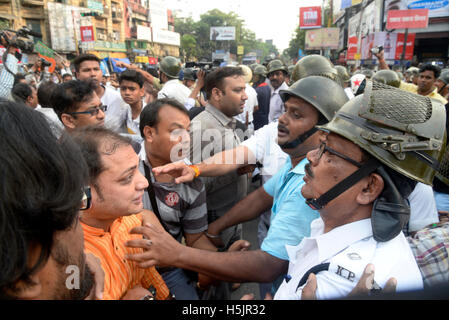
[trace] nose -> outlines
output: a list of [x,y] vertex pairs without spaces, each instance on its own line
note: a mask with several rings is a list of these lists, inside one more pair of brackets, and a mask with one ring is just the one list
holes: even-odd
[[140,173],[140,171],[138,171],[137,176],[136,190],[141,191],[141,190],[145,190],[148,186],[149,185],[148,181],[145,176]]
[[244,101],[248,99],[248,97],[245,91],[243,91],[242,101],[243,99]]
[[311,165],[312,166],[316,166],[318,163],[318,159],[317,155],[318,155],[319,148],[317,148],[310,151],[306,154],[306,157],[309,162]]
[[99,109],[99,111],[97,115],[97,119],[100,119],[101,120],[105,118],[105,114],[103,110]]

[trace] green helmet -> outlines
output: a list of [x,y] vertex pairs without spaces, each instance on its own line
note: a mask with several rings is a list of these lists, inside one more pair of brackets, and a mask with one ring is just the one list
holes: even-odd
[[273,60],[271,60],[268,64],[267,68],[268,70],[267,75],[268,75],[273,72],[278,71],[280,70],[286,72],[284,73],[288,73],[288,71],[286,67],[282,61],[277,59]]
[[295,65],[292,65],[288,66],[288,74],[291,76],[294,69]]
[[187,68],[183,69],[184,74],[183,75],[183,80],[196,80],[195,78],[195,74],[193,69],[191,68]]
[[[445,115],[445,109],[442,104],[427,97],[411,93],[376,82],[369,81],[363,95],[356,96],[343,106],[329,123],[318,127],[324,130],[341,136],[352,142],[371,155],[370,159],[361,164],[359,169],[341,182],[337,184],[317,199],[308,199],[306,203],[314,205],[324,206],[356,183],[362,178],[374,172],[380,175],[384,182],[384,187],[382,192],[373,204],[371,215],[371,222],[374,239],[381,242],[389,241],[400,233],[410,217],[410,207],[406,199],[407,195],[400,192],[398,184],[401,175],[413,180],[431,185],[439,164],[443,158],[446,144]],[[411,189],[413,185],[404,180],[400,183],[406,185]],[[393,176],[391,171],[395,171],[399,176]]]
[[258,65],[254,70],[253,74],[256,75],[261,75],[265,77],[266,77],[267,71],[266,67],[262,65]]
[[177,58],[170,56],[165,56],[160,63],[160,71],[169,77],[174,79],[179,77],[179,74],[182,68],[181,63]]
[[374,75],[374,71],[370,69],[364,69],[359,72],[367,77],[365,78],[371,79]]
[[389,70],[380,70],[375,73],[375,74],[372,79],[374,81],[380,82],[387,85],[394,87],[399,88],[401,81],[398,75],[395,71]]
[[257,67],[261,65],[258,63],[253,63],[249,65],[250,68],[253,73],[254,73],[254,72],[256,68]]
[[445,118],[445,107],[438,101],[378,83],[369,81],[363,94],[352,99],[342,107],[331,122],[322,128],[340,135],[353,142],[377,159],[385,165],[413,180],[431,185],[435,172],[433,164],[426,161],[430,159],[441,160],[442,150],[446,144]]
[[[284,103],[291,96],[299,97],[312,105],[329,121],[333,118],[336,113],[348,100],[348,98],[343,88],[335,82],[327,78],[319,76],[310,76],[295,82],[295,83],[286,90],[280,90],[279,95]],[[325,89],[326,94],[323,94],[323,89]]]
[[332,80],[337,81],[337,83],[341,84],[341,80],[339,79],[337,71],[334,67],[331,61],[327,58],[323,56],[319,55],[307,55],[299,60],[296,64],[292,73],[291,79],[295,82],[305,77],[312,76],[319,76],[326,77]]
[[449,85],[449,69],[443,69],[443,70],[440,75],[438,79],[447,85],[448,83]]
[[349,74],[347,70],[344,66],[338,65],[334,67],[337,71],[338,74],[340,78],[343,82],[347,82],[351,79],[350,78]]
[[416,75],[420,74],[419,73],[419,68],[415,67],[409,67],[406,71],[406,73]]

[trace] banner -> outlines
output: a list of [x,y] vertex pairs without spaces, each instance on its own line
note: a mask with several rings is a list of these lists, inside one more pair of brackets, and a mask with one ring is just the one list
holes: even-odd
[[429,14],[429,9],[414,9],[412,10],[392,10],[388,11],[387,22],[386,28],[390,30],[395,29],[418,28],[427,28],[428,24]]
[[340,32],[339,28],[322,28],[314,30],[307,30],[305,38],[305,50],[316,49],[337,49],[339,44],[339,36]]
[[220,41],[227,40],[235,40],[235,27],[210,27],[210,40],[214,41],[216,40]]
[[[407,36],[407,41],[405,55],[404,60],[412,60],[413,58],[414,46],[415,38],[416,34],[410,32]],[[404,43],[405,35],[404,33],[399,33],[397,36],[396,46],[395,51],[395,58],[396,60],[400,60],[402,55]]]
[[158,43],[171,45],[180,47],[180,34],[172,31],[156,29],[152,29],[153,41],[153,42]]
[[42,56],[46,56],[52,58],[54,57],[54,51],[47,46],[43,43],[41,41],[37,41],[35,45],[34,46],[34,51],[42,55]]
[[428,9],[429,11],[428,18],[443,17],[449,17],[449,1],[447,0],[394,0],[385,0],[385,10],[384,21],[386,21],[388,15],[388,11],[393,10],[423,9]]
[[[151,24],[152,29],[158,29],[167,30],[168,28],[168,21],[167,6],[164,0],[151,0],[149,3],[149,12]],[[138,3],[140,2],[139,0]]]
[[345,59],[350,60],[354,60],[355,58],[355,54],[357,53],[358,37],[356,36],[350,36],[352,37],[348,37],[348,41],[347,58]]
[[152,37],[151,28],[139,25],[137,25],[137,39],[151,41]]
[[81,26],[80,29],[81,38],[81,42],[93,42],[94,40],[94,31],[93,26]]
[[319,28],[322,26],[321,17],[321,7],[319,6],[315,6],[313,7],[301,7],[300,10],[300,29]]

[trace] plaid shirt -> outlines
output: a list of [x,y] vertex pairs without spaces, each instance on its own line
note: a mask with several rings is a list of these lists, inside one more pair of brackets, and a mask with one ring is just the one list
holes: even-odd
[[[7,71],[5,67],[4,66],[0,73],[0,97],[7,98],[9,98],[11,93],[12,88],[14,83],[14,75]],[[6,65],[9,69],[9,70],[15,74],[17,73],[18,69],[18,59],[13,55],[8,53],[6,61]]]
[[443,223],[434,224],[420,230],[413,236],[407,238],[421,272],[425,286],[427,287],[435,285],[440,283],[449,281],[449,222],[441,222]]

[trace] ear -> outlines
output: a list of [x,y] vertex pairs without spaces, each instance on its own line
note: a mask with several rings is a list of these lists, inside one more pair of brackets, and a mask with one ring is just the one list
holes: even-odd
[[144,136],[144,140],[147,142],[152,143],[154,140],[154,136],[156,132],[157,131],[153,128],[149,126],[145,126],[143,132]]
[[381,176],[376,173],[372,173],[366,178],[362,180],[363,186],[362,184],[362,189],[357,196],[356,199],[357,202],[362,205],[366,205],[371,203],[375,201],[384,189],[384,182]]
[[145,92],[145,88],[143,85],[141,89],[140,87],[140,96],[142,99],[145,95],[146,91]]
[[222,95],[222,91],[216,87],[212,89],[211,95],[211,99],[214,100],[218,101],[221,100]]
[[66,127],[69,129],[74,129],[76,128],[76,124],[75,120],[71,115],[63,113],[61,116],[61,121],[64,125]]

